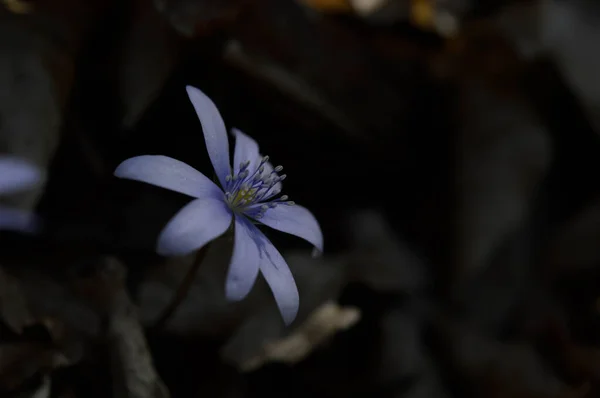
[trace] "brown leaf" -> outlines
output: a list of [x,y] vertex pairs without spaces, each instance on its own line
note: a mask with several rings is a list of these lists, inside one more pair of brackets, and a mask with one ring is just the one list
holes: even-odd
[[353,307],[341,307],[337,304],[332,302],[327,302],[313,312],[309,318],[290,335],[277,341],[269,342],[264,345],[262,354],[249,360],[241,365],[241,369],[246,372],[256,370],[267,362],[274,361],[289,363],[295,363],[300,361],[310,354],[314,350],[339,331],[347,329],[354,325],[361,317],[360,310]]
[[[272,86],[303,106],[321,115],[347,134],[364,139],[373,140],[395,134],[408,115],[408,93],[413,87],[414,81],[411,76],[385,74],[366,37],[329,17],[313,18],[299,5],[292,1],[265,0],[251,3],[232,27],[233,39],[226,50],[226,59],[232,65]],[[390,83],[402,80],[402,89]]]
[[302,0],[300,1],[310,7],[322,12],[347,12],[352,10],[349,0]]
[[554,277],[562,275],[566,272],[571,272],[584,269],[591,269],[597,265],[600,261],[600,253],[598,250],[598,243],[600,240],[600,201],[596,201],[583,209],[580,213],[567,222],[565,226],[559,230],[549,247],[549,252],[547,256],[547,264],[545,268],[548,273]]
[[599,384],[600,380],[600,348],[579,345],[571,342],[564,347],[564,353],[566,364],[572,375],[585,380],[589,380]]
[[[460,106],[457,110],[460,120],[460,135],[458,140],[456,157],[459,161],[457,181],[458,203],[458,262],[462,272],[467,274],[480,271],[487,267],[502,244],[521,228],[530,211],[530,206],[549,165],[552,156],[548,131],[529,104],[519,82],[524,65],[514,48],[499,33],[483,22],[467,30],[451,47],[447,56],[452,59],[454,79],[458,79],[460,94]],[[506,258],[503,263],[513,263],[518,260]]]
[[106,258],[97,273],[86,281],[83,291],[87,293],[87,297],[103,315],[106,321],[107,327],[106,331],[111,360],[111,370],[114,382],[113,388],[114,396],[118,398],[168,398],[170,394],[154,368],[152,357],[146,341],[143,328],[140,323],[135,305],[131,300],[124,285],[126,271],[123,265],[117,260],[113,258]]
[[479,393],[483,396],[493,398],[582,398],[586,396],[590,388],[588,383],[576,388],[571,388],[567,387],[555,393],[546,393],[532,390],[517,374],[515,377],[506,377],[505,375],[496,373],[492,368],[478,379]]
[[7,391],[12,391],[18,388],[27,380],[39,372],[48,372],[58,366],[68,363],[65,357],[52,347],[45,344],[30,342],[17,343],[0,345],[0,389]]
[[239,14],[244,4],[249,0],[155,0],[154,2],[157,8],[166,18],[172,27],[176,29],[179,34],[189,38],[198,36],[210,29],[216,25],[226,24],[234,19]]
[[128,128],[133,127],[146,109],[158,95],[178,59],[180,47],[180,41],[175,37],[175,33],[148,0],[136,0],[132,24],[124,39],[121,51],[119,74],[120,95],[123,108],[124,119],[123,124]]
[[43,341],[38,341],[31,337],[21,336],[20,340],[15,342],[0,344],[0,390],[13,391],[19,388],[32,377],[39,374],[48,375],[56,368],[73,364],[79,359],[79,354],[73,350],[80,348],[77,341],[66,335],[63,325],[59,322],[50,318],[43,318],[35,326],[45,328],[51,338],[51,342]]
[[27,1],[21,0],[3,0],[4,6],[10,11],[16,14],[26,14],[32,12],[34,6]]
[[29,310],[26,299],[22,291],[18,280],[5,272],[0,266],[0,319],[4,322],[15,332],[19,334],[23,331],[23,327],[33,323],[33,317]]

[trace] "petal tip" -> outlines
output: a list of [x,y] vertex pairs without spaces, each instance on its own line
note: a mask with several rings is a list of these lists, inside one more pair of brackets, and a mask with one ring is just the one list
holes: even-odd
[[193,104],[195,101],[203,100],[204,101],[209,100],[212,104],[212,100],[203,92],[199,89],[193,86],[189,85],[186,86],[186,91],[190,100],[191,100]]
[[188,97],[193,107],[200,122],[205,140],[206,147],[214,169],[222,185],[224,185],[226,177],[230,172],[229,146],[227,130],[221,115],[216,105],[213,100],[199,89],[191,86],[186,86]]
[[41,169],[34,163],[29,160],[12,155],[0,155],[0,194],[7,195],[33,188],[41,183],[45,182],[46,176],[45,170]]
[[120,178],[130,178],[131,172],[141,168],[139,164],[142,161],[147,161],[152,160],[152,155],[139,155],[141,156],[136,156],[128,158],[122,161],[115,169],[113,173],[114,176]]
[[314,247],[311,253],[312,258],[319,258],[323,256],[323,246],[321,243],[320,247]]
[[298,312],[298,306],[293,307],[295,308],[290,308],[285,310],[281,312],[284,323],[286,327],[291,325],[295,320],[297,316]]
[[[225,296],[228,301],[237,302],[241,301],[247,297],[251,290],[254,285],[255,277],[248,281],[241,279],[235,275],[227,275],[225,286]],[[230,273],[231,271],[231,264],[230,266]]]
[[114,176],[119,178],[123,178],[124,174],[124,169],[126,166],[126,164],[129,159],[125,159],[127,160],[122,161],[115,169],[113,173]]
[[226,283],[225,291],[225,295],[227,300],[233,302],[237,302],[241,301],[246,298],[249,293],[249,291],[244,292],[240,291],[236,284],[234,282],[233,284],[228,281]]
[[192,200],[175,214],[160,233],[157,239],[155,247],[155,251],[159,254],[166,257],[187,255],[204,247],[211,242],[225,233],[231,223],[231,214],[222,201],[210,198]]

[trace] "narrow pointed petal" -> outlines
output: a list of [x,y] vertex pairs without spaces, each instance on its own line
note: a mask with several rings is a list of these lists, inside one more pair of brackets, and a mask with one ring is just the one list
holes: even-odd
[[323,235],[320,227],[314,215],[307,209],[298,205],[291,205],[281,204],[276,207],[268,210],[257,221],[279,231],[294,235],[304,239],[312,244],[321,252],[323,251]]
[[255,226],[251,227],[255,229],[255,241],[259,248],[261,254],[260,269],[271,290],[286,325],[292,323],[298,313],[299,303],[299,294],[292,274],[287,264],[284,259],[272,243]]
[[235,215],[234,243],[234,247],[226,281],[226,296],[228,300],[239,301],[246,297],[255,283],[259,271],[260,259],[259,249],[256,243],[255,228],[248,220],[241,216]]
[[127,159],[120,164],[115,170],[114,174],[116,177],[134,180],[143,182],[188,195],[197,198],[211,197],[212,198],[218,198],[223,196],[222,192],[218,186],[200,172],[188,165],[178,160],[166,156],[156,155],[144,155]]
[[35,233],[39,231],[41,224],[40,220],[34,212],[19,209],[4,207],[0,207],[0,230],[9,230],[27,233]]
[[231,223],[232,218],[232,214],[226,204],[221,200],[211,198],[195,199],[181,209],[168,223],[159,236],[157,244],[157,253],[166,256],[170,256],[185,255],[199,249],[209,242],[220,236],[227,230]]
[[190,86],[186,86],[186,90],[199,119],[201,123],[207,149],[210,158],[214,169],[222,187],[226,184],[225,178],[231,171],[230,166],[228,137],[224,122],[216,106],[210,98],[197,88]]
[[251,172],[255,171],[262,157],[259,153],[259,147],[256,141],[249,136],[237,129],[231,128],[236,140],[235,144],[233,168],[235,173],[239,172],[240,164],[247,161],[251,161],[247,169]]
[[17,192],[30,188],[39,183],[43,180],[42,173],[36,166],[20,158],[12,156],[0,156],[0,194],[3,195],[11,194]]

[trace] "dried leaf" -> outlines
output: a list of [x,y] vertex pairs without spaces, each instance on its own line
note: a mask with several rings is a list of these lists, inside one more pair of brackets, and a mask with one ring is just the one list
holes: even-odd
[[352,10],[349,0],[299,0],[303,3],[310,7],[322,12],[347,12]]
[[[348,134],[367,140],[376,140],[380,137],[390,137],[407,118],[409,104],[406,99],[406,92],[412,89],[413,75],[386,74],[377,57],[373,56],[368,39],[349,27],[335,22],[334,18],[313,18],[302,6],[291,1],[265,0],[260,2],[250,2],[243,15],[234,26],[232,44],[228,48],[227,59],[236,67],[265,81],[285,93],[290,100],[301,102],[303,106],[326,118]],[[356,101],[356,98],[372,98],[372,101]],[[399,82],[391,86],[390,81]],[[285,24],[278,23],[285,19]]]
[[600,253],[598,250],[598,242],[600,239],[600,202],[596,201],[585,208],[565,225],[564,227],[560,229],[549,246],[549,252],[547,256],[547,265],[548,271],[552,274],[562,275],[566,272],[571,272],[575,270],[591,269],[597,265],[600,261]]
[[255,370],[268,362],[273,361],[292,363],[299,362],[336,333],[349,328],[359,321],[361,315],[359,309],[352,307],[341,307],[337,304],[332,302],[327,302],[313,312],[309,318],[290,335],[277,341],[266,343],[263,349],[263,353],[241,365],[241,370],[246,372]]
[[567,363],[567,367],[570,371],[572,375],[585,379],[590,380],[596,383],[600,382],[600,349],[594,347],[578,345],[579,344],[571,343],[564,348],[565,359]]
[[33,323],[33,317],[29,310],[25,296],[21,290],[19,281],[15,278],[8,274],[0,266],[0,319],[4,322],[15,332],[19,334],[23,331],[23,327]]
[[103,312],[107,323],[107,335],[111,359],[111,368],[114,382],[113,389],[115,398],[168,398],[170,394],[154,368],[153,361],[145,338],[143,329],[139,321],[136,307],[131,300],[126,290],[124,282],[126,271],[122,264],[115,259],[107,258],[98,273],[87,281],[87,289],[88,297],[97,309]]
[[32,12],[34,8],[32,4],[25,0],[3,0],[4,6],[10,11],[16,14],[26,14]]
[[463,374],[483,396],[510,397],[560,397],[567,393],[571,394],[571,389],[565,386],[564,382],[547,367],[544,360],[529,342],[500,342],[467,324],[460,324],[453,321],[447,321],[441,324],[447,338],[447,346],[450,350],[453,361],[453,366]]
[[418,26],[422,28],[428,29],[432,29],[435,25],[435,1],[431,0],[411,0],[411,22]]
[[461,119],[460,134],[456,157],[460,160],[457,181],[459,215],[458,226],[458,262],[464,273],[480,272],[489,265],[498,249],[514,234],[520,231],[530,211],[532,202],[549,166],[552,155],[550,137],[546,127],[539,121],[533,109],[529,106],[519,85],[521,62],[513,47],[504,40],[499,33],[485,26],[465,32],[465,36],[459,39],[460,44],[456,48],[456,69],[461,87],[461,105],[458,111]]
[[[180,42],[174,37],[174,33],[154,7],[147,1],[139,0],[135,2],[135,8],[131,27],[124,39],[121,54],[120,79],[120,91],[124,117],[123,124],[128,128],[132,128],[146,109],[158,95],[178,59],[179,48]],[[152,45],[146,45],[150,41]]]
[[538,6],[536,15],[540,22],[540,26],[537,37],[540,41],[544,50],[550,51],[554,59],[574,93],[578,96],[586,110],[596,132],[600,134],[600,82],[597,78],[597,72],[600,67],[600,58],[596,50],[600,35],[599,27],[595,22],[600,14],[600,8],[597,2],[589,1],[568,1],[544,0],[534,3]]
[[42,383],[38,388],[31,396],[30,398],[49,398],[51,393],[51,381],[50,379],[48,376],[44,377]]
[[182,35],[186,37],[195,37],[207,31],[216,24],[221,24],[230,22],[236,17],[247,0],[154,0],[156,7],[166,18],[170,25],[174,28]]

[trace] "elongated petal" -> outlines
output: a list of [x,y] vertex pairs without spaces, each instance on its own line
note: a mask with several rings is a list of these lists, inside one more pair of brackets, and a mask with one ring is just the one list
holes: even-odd
[[226,281],[226,297],[230,300],[238,301],[244,298],[250,291],[256,280],[259,271],[260,259],[259,249],[256,243],[256,229],[248,220],[241,216],[235,215],[234,248],[230,264]]
[[260,269],[272,292],[286,325],[289,325],[295,318],[297,314],[299,306],[299,294],[292,274],[285,260],[271,242],[255,226],[251,226],[255,229],[255,241],[259,248],[261,254],[260,261]]
[[195,199],[181,209],[168,223],[159,236],[157,244],[157,253],[166,256],[184,255],[199,249],[209,242],[223,234],[231,224],[232,214],[226,204],[221,200],[211,198]]
[[41,222],[37,215],[30,211],[23,210],[5,207],[0,207],[0,230],[9,230],[27,233],[34,233],[38,232],[41,225]]
[[297,236],[304,239],[312,244],[321,252],[323,251],[323,235],[320,227],[316,219],[308,209],[298,205],[291,205],[281,204],[276,207],[268,210],[258,221],[274,229]]
[[188,165],[178,160],[166,156],[158,155],[144,155],[127,159],[120,164],[115,170],[114,175],[120,178],[130,179],[143,182],[188,195],[197,198],[202,198],[207,197],[218,198],[223,196],[222,192],[218,186],[200,172]]
[[235,173],[239,172],[240,164],[249,160],[250,162],[248,169],[251,173],[255,171],[261,159],[259,152],[259,147],[256,141],[249,136],[237,129],[231,128],[236,140],[235,144],[233,169]]
[[0,194],[2,195],[11,194],[32,187],[43,180],[42,172],[35,166],[25,160],[12,156],[0,156]]
[[224,122],[216,106],[211,99],[198,89],[191,86],[186,86],[187,93],[201,123],[208,153],[212,163],[213,167],[222,187],[225,187],[225,178],[231,171],[230,166],[228,137]]

